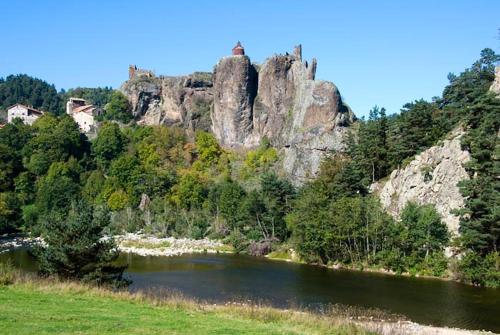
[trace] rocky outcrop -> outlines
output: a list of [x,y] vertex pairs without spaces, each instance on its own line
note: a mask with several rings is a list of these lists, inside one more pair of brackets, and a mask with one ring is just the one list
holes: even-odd
[[393,171],[387,181],[376,183],[371,186],[372,191],[378,195],[384,208],[394,217],[398,218],[407,202],[411,201],[421,204],[433,204],[452,234],[458,234],[459,218],[451,212],[464,206],[464,199],[457,185],[459,181],[470,178],[462,165],[470,159],[469,153],[461,149],[460,139],[463,134],[462,129],[456,129],[439,145],[430,148],[415,157],[407,166]]
[[[299,45],[292,54],[276,55],[269,58],[257,69],[250,63],[248,57],[236,55],[224,58],[216,65],[214,85],[214,106],[212,114],[213,132],[223,145],[234,147],[252,147],[258,145],[260,140],[265,137],[277,148],[284,153],[283,165],[286,172],[297,183],[303,182],[315,174],[323,157],[330,152],[343,149],[346,129],[354,120],[354,115],[347,105],[343,103],[339,91],[333,83],[315,80],[316,60],[310,64],[302,61],[302,51]],[[254,68],[258,80],[255,88]]]
[[210,110],[213,104],[212,81],[212,73],[195,73],[189,76],[169,77],[159,77],[137,76],[133,77],[122,85],[121,90],[128,98],[131,103],[134,117],[139,123],[150,125],[173,125],[182,127],[192,131],[196,129],[209,130],[211,126],[210,117]]
[[129,80],[122,85],[121,90],[129,99],[132,105],[135,119],[140,123],[151,125],[176,125],[192,131],[196,129],[211,130],[223,146],[252,148],[258,145],[264,137],[283,154],[283,168],[295,183],[299,184],[315,176],[323,157],[333,151],[338,151],[344,149],[344,141],[347,128],[354,120],[354,115],[347,105],[343,103],[341,96],[336,86],[330,82],[315,80],[317,63],[314,58],[310,64],[302,59],[302,48],[298,45],[292,54],[276,55],[269,58],[260,66],[251,63],[250,58],[242,52],[221,59],[215,67],[213,76],[207,73],[197,73],[188,76],[174,77],[156,77],[152,75],[137,75],[136,66]]
[[495,77],[494,81],[490,87],[490,91],[494,92],[495,94],[500,95],[500,66],[497,66],[495,69]]
[[244,143],[251,135],[253,128],[252,110],[257,90],[257,72],[247,56],[243,55],[223,57],[216,66],[214,76],[214,107],[211,115],[213,132],[217,135],[219,142],[223,145],[230,146],[235,144]]

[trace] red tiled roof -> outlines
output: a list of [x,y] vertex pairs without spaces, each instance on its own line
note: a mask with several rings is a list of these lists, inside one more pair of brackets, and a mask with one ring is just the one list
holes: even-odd
[[92,113],[95,109],[96,107],[92,105],[84,105],[86,106],[81,106],[74,109],[73,112],[74,113],[84,112],[87,113]]

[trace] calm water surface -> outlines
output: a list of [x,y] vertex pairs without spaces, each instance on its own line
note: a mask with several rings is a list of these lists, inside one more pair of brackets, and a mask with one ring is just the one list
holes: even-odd
[[[126,274],[133,280],[131,290],[177,291],[187,296],[214,302],[233,300],[241,300],[266,303],[278,307],[303,307],[317,309],[328,304],[338,303],[363,307],[377,308],[404,315],[414,321],[425,324],[473,329],[485,329],[500,333],[500,290],[479,288],[452,282],[438,280],[403,277],[343,270],[334,270],[306,265],[294,264],[240,255],[190,255],[174,257],[146,257],[129,254],[121,255],[121,260],[130,264]],[[36,265],[26,251],[19,250],[0,255],[0,260],[10,258],[17,265],[27,270],[36,270]]]

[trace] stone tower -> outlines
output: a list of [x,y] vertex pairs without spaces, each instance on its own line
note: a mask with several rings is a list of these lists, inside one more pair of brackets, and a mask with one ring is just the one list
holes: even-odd
[[232,50],[232,55],[245,55],[245,53],[244,49],[241,44],[239,40],[236,45]]

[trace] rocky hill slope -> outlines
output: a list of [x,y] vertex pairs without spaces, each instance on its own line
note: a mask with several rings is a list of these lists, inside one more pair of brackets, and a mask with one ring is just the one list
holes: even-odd
[[498,67],[495,67],[495,78],[490,88],[490,92],[491,91],[499,95],[500,95],[500,66],[496,66]]
[[197,129],[210,130],[211,126],[210,119],[210,110],[213,104],[212,73],[196,72],[188,76],[170,77],[159,76],[159,77],[139,76],[132,78],[124,83],[120,89],[128,98],[131,104],[134,117],[140,123],[148,125],[173,125],[181,127],[191,131]]
[[469,152],[461,150],[460,139],[464,133],[462,129],[456,129],[441,143],[426,150],[417,156],[406,166],[395,170],[391,173],[387,180],[376,183],[371,186],[372,191],[378,195],[384,208],[394,217],[398,218],[408,200],[421,204],[433,204],[452,234],[458,234],[459,218],[451,212],[464,206],[464,200],[457,185],[458,181],[470,178],[462,165],[470,159]]
[[206,73],[180,77],[159,77],[139,76],[124,83],[121,89],[131,102],[136,120],[145,124],[160,124],[181,126],[192,131],[196,129],[212,130],[222,146],[250,148],[257,146],[262,139],[266,138],[282,153],[284,170],[295,183],[300,183],[314,176],[318,169],[321,159],[330,152],[343,149],[345,136],[349,125],[354,121],[355,117],[349,107],[343,103],[340,93],[333,83],[315,80],[316,64],[315,58],[310,64],[302,59],[302,48],[298,45],[293,54],[275,55],[269,58],[260,66],[253,64],[247,55],[233,55],[222,58],[215,67],[213,75]]

